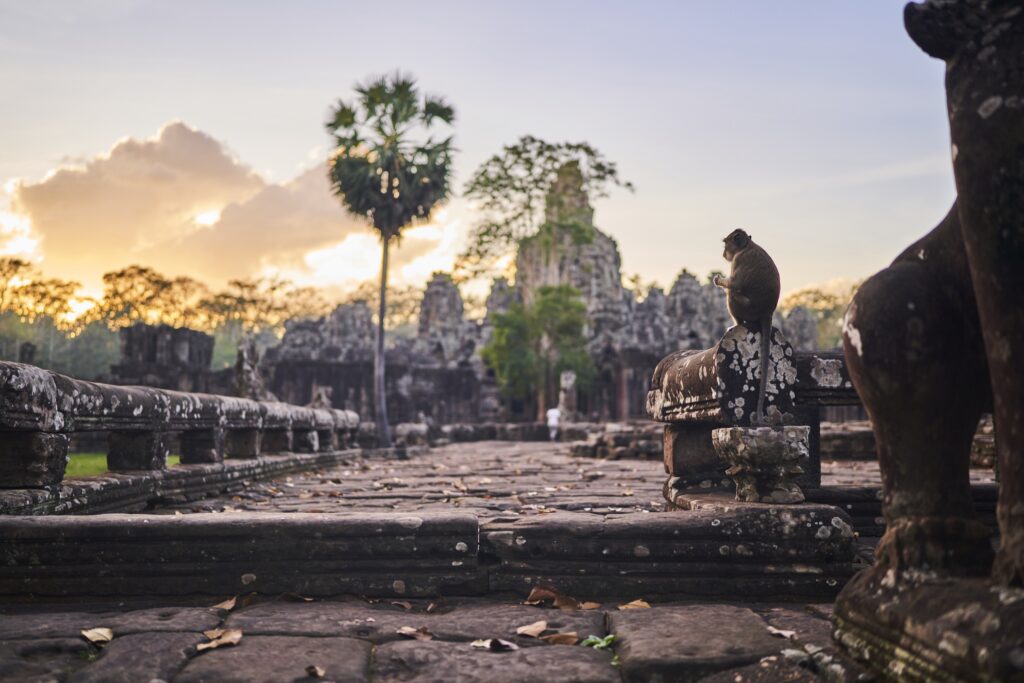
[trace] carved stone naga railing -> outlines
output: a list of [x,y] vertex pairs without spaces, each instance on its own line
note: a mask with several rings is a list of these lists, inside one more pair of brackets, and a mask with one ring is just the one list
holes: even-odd
[[[666,423],[664,438],[664,462],[672,486],[717,484],[723,477],[725,466],[713,448],[711,432],[720,427],[751,426],[750,418],[756,408],[760,374],[760,335],[737,325],[728,330],[720,341],[709,349],[701,351],[681,351],[669,355],[657,365],[647,399],[647,411],[654,420]],[[801,465],[805,473],[797,480],[801,486],[813,488],[820,485],[820,432],[819,407],[833,405],[855,405],[860,403],[847,372],[842,352],[796,352],[778,329],[773,328],[766,399],[766,413],[780,415],[788,425],[806,425],[810,427],[809,459]]]
[[354,411],[318,409],[218,395],[180,392],[139,386],[117,386],[78,380],[26,364],[0,362],[0,488],[37,488],[57,485],[64,479],[70,436],[78,432],[109,432],[107,462],[110,471],[166,470],[170,434],[179,433],[181,463],[189,464],[221,462],[224,458],[254,458],[262,454],[329,452],[355,443],[360,420]]

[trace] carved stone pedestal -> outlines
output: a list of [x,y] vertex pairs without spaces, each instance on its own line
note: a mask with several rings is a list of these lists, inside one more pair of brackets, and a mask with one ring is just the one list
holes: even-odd
[[850,582],[837,600],[833,636],[847,651],[879,673],[885,681],[1024,681],[1024,589],[994,586],[987,579],[937,578],[934,573],[920,572],[897,579],[892,572],[878,580],[869,572],[863,572]]
[[716,429],[712,433],[712,439],[716,454],[730,466],[725,472],[736,484],[736,499],[741,501],[786,504],[798,503],[804,501],[804,494],[794,479],[804,472],[799,463],[807,459],[809,450],[809,426],[789,426],[780,428],[766,427],[755,428],[733,427]]

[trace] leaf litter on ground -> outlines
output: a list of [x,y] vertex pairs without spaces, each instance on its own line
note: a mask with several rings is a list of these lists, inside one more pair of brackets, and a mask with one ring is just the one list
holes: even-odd
[[638,599],[631,602],[624,604],[619,605],[618,608],[619,610],[642,609],[650,609],[651,605],[646,601],[642,599]]
[[426,626],[415,628],[408,626],[403,626],[397,629],[397,634],[410,638],[423,641],[432,640],[433,636]]
[[518,650],[519,646],[507,640],[496,638],[490,638],[486,639],[479,639],[472,642],[471,647],[475,649],[486,650],[494,652],[511,651]]

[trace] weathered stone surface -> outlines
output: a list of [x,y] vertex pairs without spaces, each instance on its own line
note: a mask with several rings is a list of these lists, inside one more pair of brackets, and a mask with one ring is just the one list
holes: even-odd
[[254,518],[241,514],[171,516],[109,515],[86,517],[0,518],[0,548],[8,563],[0,568],[0,594],[32,592],[52,595],[169,594],[194,593],[217,594],[246,591],[295,592],[316,595],[356,592],[368,595],[417,596],[434,594],[445,585],[472,593],[480,591],[471,584],[482,581],[477,570],[477,519],[470,514],[294,515],[267,514]]
[[65,428],[64,416],[60,409],[60,401],[53,373],[30,365],[0,361],[0,425],[6,430],[27,430],[48,432],[59,431]]
[[284,681],[314,681],[318,679],[306,675],[307,666],[316,666],[325,670],[324,680],[342,681],[356,683],[369,680],[370,671],[371,643],[357,639],[326,637],[317,638],[273,636],[244,636],[238,645],[209,650],[193,658],[175,679],[175,683],[280,683]]
[[220,463],[224,458],[224,449],[225,431],[220,428],[183,432],[180,438],[181,452],[181,462],[187,464]]
[[516,628],[542,620],[548,621],[549,628],[562,632],[577,631],[583,638],[589,635],[604,635],[604,614],[599,611],[578,611],[546,610],[531,606],[502,604],[478,604],[443,606],[429,613],[425,612],[426,604],[416,604],[411,611],[385,601],[377,605],[368,605],[362,602],[264,603],[231,614],[227,625],[255,635],[284,635],[339,636],[361,638],[380,643],[405,639],[397,632],[400,627],[427,628],[436,640],[465,641],[494,637],[519,642],[521,646],[542,645],[542,640],[516,637]]
[[781,655],[772,655],[762,659],[758,663],[724,671],[708,676],[700,678],[700,683],[819,683],[822,679],[806,668],[790,661]]
[[669,681],[695,681],[708,674],[753,663],[764,657],[777,653],[785,647],[785,641],[771,635],[762,619],[749,609],[724,605],[694,605],[690,606],[654,607],[649,610],[629,610],[609,613],[609,630],[616,634],[616,650],[620,657],[623,680],[628,682]]
[[0,432],[0,488],[31,488],[52,486],[60,483],[63,478],[68,459],[68,436],[64,434],[54,434],[39,432]]
[[798,503],[804,500],[804,495],[795,480],[804,471],[801,466],[809,459],[808,445],[810,428],[805,426],[788,426],[779,428],[766,427],[754,428],[733,427],[716,429],[712,433],[713,444],[719,457],[730,466],[725,472],[735,483],[737,501],[788,504]]
[[[702,351],[684,351],[669,355],[660,362],[655,370],[647,400],[648,414],[656,420],[665,422],[690,421],[740,425],[749,424],[757,404],[761,368],[759,332],[749,332],[739,324],[726,332],[722,339],[709,349]],[[796,369],[792,348],[778,330],[773,330],[765,407],[768,415],[792,413],[795,397]]]
[[408,641],[390,643],[377,647],[374,665],[374,680],[384,683],[445,683],[449,681],[489,683],[616,683],[621,679],[611,664],[611,654],[589,648],[562,646],[531,647],[509,652],[493,652],[471,648],[468,642],[455,643],[435,641]]
[[837,602],[834,616],[836,640],[855,657],[888,679],[960,681],[988,680],[995,681],[1024,680],[1024,589],[993,586],[985,579],[945,579],[924,574],[913,577],[897,577],[890,568],[891,579],[885,585],[874,581],[868,572],[861,573],[852,581]]
[[208,639],[199,633],[166,632],[162,633],[142,633],[116,637],[102,648],[100,657],[95,661],[82,667],[69,678],[69,683],[134,683],[171,680],[195,652],[195,645]]
[[169,451],[166,434],[157,431],[147,432],[110,432],[108,440],[107,466],[110,471],[166,470]]
[[96,655],[97,649],[81,639],[81,637],[60,639],[37,639],[13,641],[0,641],[0,681],[21,682],[29,681],[46,683],[64,680],[65,676],[86,664],[87,658]]
[[4,614],[0,620],[0,640],[7,641],[36,638],[78,638],[82,629],[102,627],[110,628],[116,638],[131,634],[151,632],[199,632],[213,628],[221,622],[215,611],[203,608],[171,606],[119,612],[27,612],[22,609]]

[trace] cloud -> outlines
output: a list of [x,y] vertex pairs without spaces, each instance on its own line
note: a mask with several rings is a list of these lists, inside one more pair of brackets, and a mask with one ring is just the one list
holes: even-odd
[[[48,275],[77,280],[94,292],[99,291],[102,273],[136,263],[149,266],[169,275],[187,274],[218,288],[230,279],[277,273],[306,284],[345,288],[376,276],[380,255],[375,233],[363,222],[349,216],[331,192],[322,160],[285,183],[271,183],[233,156],[220,141],[183,123],[175,122],[165,125],[155,137],[143,140],[127,138],[117,143],[109,152],[53,170],[38,182],[17,181],[10,185],[11,206],[0,238],[18,236],[23,247],[38,239],[36,254],[42,256],[41,267]],[[393,272],[398,282],[423,280],[420,266],[451,250],[451,227],[426,226],[412,229],[393,254]]]
[[202,213],[251,196],[266,185],[259,175],[231,155],[219,141],[178,121],[165,125],[154,138],[140,140],[129,138],[117,142],[112,149],[83,163],[57,168],[37,182],[16,181],[13,186],[11,210],[27,218],[39,240],[46,271],[56,276],[95,283],[103,272],[139,261],[143,253],[199,229],[193,218]]

